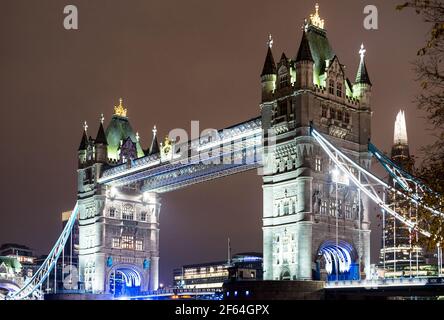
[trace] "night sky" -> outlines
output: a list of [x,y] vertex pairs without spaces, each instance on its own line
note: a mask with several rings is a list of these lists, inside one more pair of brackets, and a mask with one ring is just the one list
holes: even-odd
[[[315,1],[285,0],[273,1],[251,0],[87,0],[83,1],[63,0],[2,0],[0,7],[0,86],[2,110],[1,141],[1,162],[0,243],[15,242],[27,245],[41,254],[48,252],[61,230],[61,212],[73,208],[76,198],[77,149],[81,138],[83,121],[88,120],[90,134],[95,136],[102,111],[107,124],[119,97],[123,97],[133,128],[140,132],[143,148],[148,147],[151,141],[151,129],[155,123],[162,138],[173,128],[190,129],[190,120],[199,120],[201,129],[226,127],[259,115],[260,93],[260,75],[265,57],[267,35],[271,33],[274,39],[273,53],[276,61],[284,50],[288,57],[295,57],[300,41],[303,19],[314,11]],[[426,39],[427,26],[412,12],[395,10],[395,6],[404,1],[372,0],[379,10],[379,31],[368,31],[363,28],[363,9],[370,1],[347,0],[319,1],[321,15],[326,21],[326,27],[331,44],[341,63],[346,65],[347,76],[353,81],[359,61],[359,47],[363,41],[367,50],[367,66],[373,86],[373,142],[382,149],[389,150],[393,137],[393,125],[397,111],[401,108],[406,110],[409,140],[412,153],[418,154],[421,146],[431,139],[424,120],[413,102],[418,87],[411,62]],[[163,195],[160,225],[160,256],[161,282],[171,282],[173,268],[186,264],[226,259],[226,239],[230,236],[233,252],[262,251],[262,197],[261,178],[254,171],[194,186]],[[79,31],[68,31],[63,28],[63,7],[69,4],[77,5],[79,12]],[[372,257],[376,263],[380,242],[376,222],[373,226]]]

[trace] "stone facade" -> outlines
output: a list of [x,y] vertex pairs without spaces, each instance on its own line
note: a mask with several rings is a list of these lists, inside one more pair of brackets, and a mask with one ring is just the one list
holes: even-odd
[[[78,190],[79,220],[79,268],[80,280],[86,291],[98,294],[116,293],[112,280],[119,273],[141,292],[157,289],[159,280],[159,225],[160,199],[156,193],[142,192],[142,182],[118,187],[113,187],[100,184],[98,180],[102,174],[103,170],[115,164],[115,160],[107,157],[107,140],[101,123],[96,139],[87,138],[86,127],[79,151]],[[124,153],[125,141],[129,141],[134,134],[126,118],[121,114],[113,117],[107,131],[107,136],[121,135],[122,144],[119,152]],[[120,127],[123,120],[127,133],[120,130],[114,131],[109,128]],[[132,158],[126,158],[125,161],[132,161]],[[127,145],[136,145],[135,141]]]
[[[360,194],[355,186],[338,184],[337,190],[332,175],[335,166],[310,134],[311,125],[329,139],[339,149],[366,169],[370,168],[370,157],[367,146],[370,137],[371,121],[370,99],[371,87],[364,61],[363,49],[356,84],[352,85],[345,75],[343,67],[329,45],[325,30],[307,21],[303,34],[300,48],[296,59],[287,59],[284,53],[275,68],[268,67],[269,71],[276,69],[275,77],[271,77],[264,69],[262,76],[262,98],[261,108],[263,129],[268,131],[265,141],[263,187],[263,228],[264,280],[311,280],[319,262],[322,270],[323,262],[319,252],[321,245],[327,241],[336,241],[336,231],[339,241],[345,241],[353,246],[361,275],[370,274],[370,246],[369,203],[364,194]],[[265,66],[273,64],[268,55]]]

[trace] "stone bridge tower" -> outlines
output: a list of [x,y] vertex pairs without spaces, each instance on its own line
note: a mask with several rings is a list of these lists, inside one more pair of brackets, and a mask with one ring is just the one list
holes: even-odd
[[141,182],[119,187],[111,187],[102,185],[97,182],[104,170],[112,166],[123,165],[131,166],[131,160],[159,150],[155,134],[151,149],[144,151],[141,147],[138,134],[134,133],[127,116],[127,110],[120,99],[120,105],[115,107],[114,114],[106,130],[103,126],[104,119],[102,115],[96,138],[88,137],[86,122],[78,154],[79,163],[78,174],[79,232],[79,270],[80,280],[86,291],[96,293],[135,294],[139,292],[158,289],[159,237],[159,222],[160,202],[157,194],[141,192]]
[[293,60],[283,53],[278,61],[273,60],[271,40],[261,76],[262,90],[261,114],[264,131],[273,133],[265,136],[263,188],[263,228],[264,280],[356,279],[370,274],[370,249],[369,204],[366,197],[344,179],[325,153],[310,135],[311,124],[343,152],[366,168],[370,167],[370,158],[367,145],[370,135],[371,113],[370,105],[371,85],[365,62],[365,49],[361,46],[359,67],[354,85],[346,78],[344,68],[330,46],[324,24],[319,15],[319,7],[315,6],[317,11],[305,22],[299,49]]

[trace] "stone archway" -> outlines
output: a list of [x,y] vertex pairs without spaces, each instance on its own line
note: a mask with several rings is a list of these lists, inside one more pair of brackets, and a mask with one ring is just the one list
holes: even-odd
[[140,294],[143,281],[143,275],[138,269],[133,266],[127,265],[117,265],[111,269],[108,275],[108,284],[109,292],[115,296],[132,296]]
[[[330,281],[343,280],[355,280],[359,279],[359,273],[358,260],[356,251],[352,245],[344,240],[339,240],[336,244],[336,240],[325,240],[320,246],[317,252],[316,260],[315,261],[317,270],[315,271],[316,275],[315,278],[317,279]],[[323,279],[322,274],[326,274],[326,279]]]
[[283,267],[280,275],[280,280],[287,281],[291,280],[291,275],[290,271],[288,267]]

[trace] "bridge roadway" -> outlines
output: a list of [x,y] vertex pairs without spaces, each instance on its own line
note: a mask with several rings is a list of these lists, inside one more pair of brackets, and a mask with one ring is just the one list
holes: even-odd
[[[356,281],[337,281],[326,282],[324,286],[324,298],[327,300],[335,300],[339,299],[350,300],[383,299],[393,297],[433,297],[444,296],[444,277],[436,277],[434,278],[410,278],[388,279],[380,279]],[[139,296],[118,298],[125,300],[145,300],[168,299],[198,299],[217,300],[222,298],[222,289],[167,289],[154,292],[150,292]],[[254,300],[254,291],[253,289],[249,298]],[[239,297],[243,296],[240,292]]]
[[222,289],[161,289],[161,290],[150,292],[145,293],[141,295],[128,297],[122,297],[116,299],[118,300],[146,300],[177,299],[191,299],[220,300],[222,297]]
[[262,167],[263,138],[261,117],[247,121],[228,128],[204,135],[199,138],[183,143],[173,144],[173,150],[172,155],[166,156],[161,153],[144,157],[104,170],[102,176],[98,179],[98,183],[116,187],[131,184],[139,181],[143,181],[142,191],[161,193],[172,191],[186,186],[245,171]]

